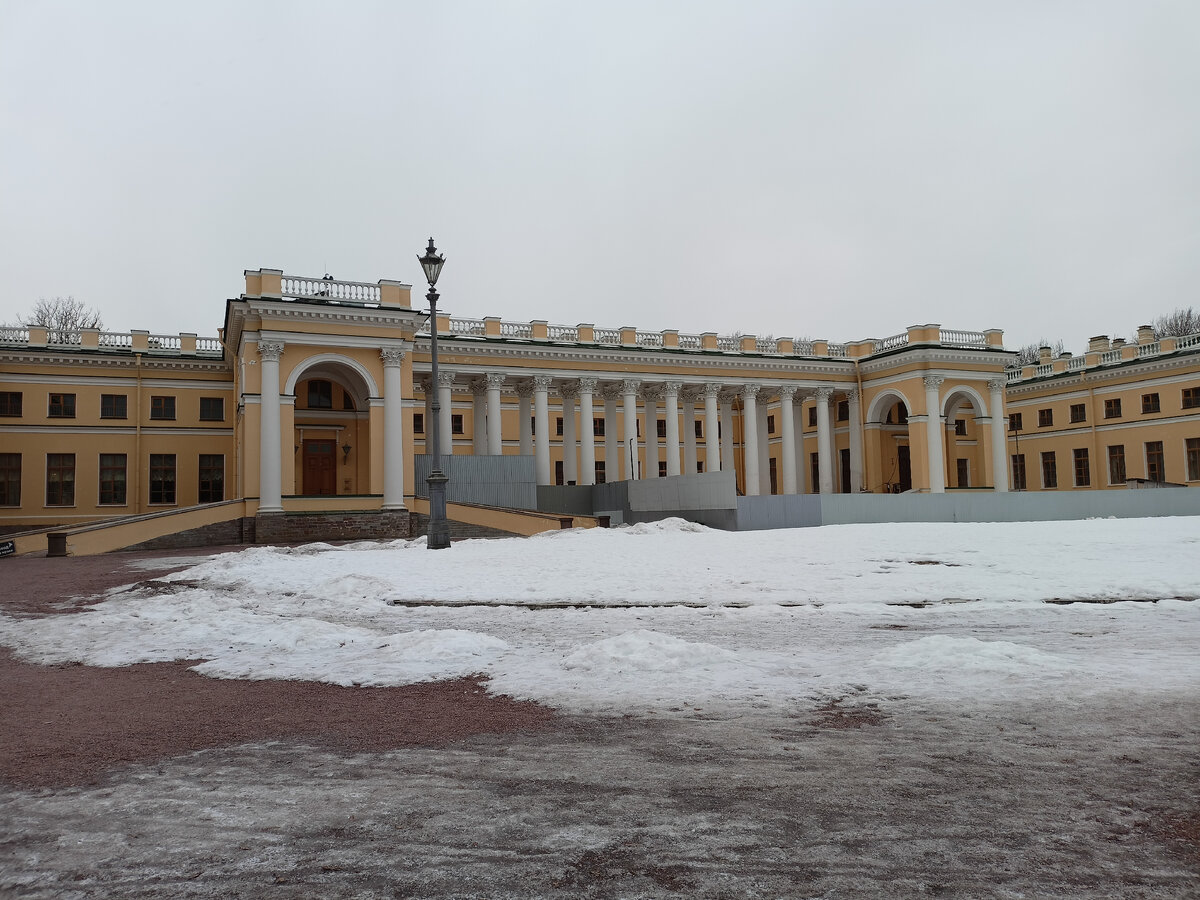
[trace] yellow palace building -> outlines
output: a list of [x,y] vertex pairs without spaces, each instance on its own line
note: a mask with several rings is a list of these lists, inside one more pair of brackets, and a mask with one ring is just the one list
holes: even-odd
[[[358,282],[288,276],[276,269],[246,271],[244,294],[228,301],[217,337],[88,331],[56,333],[37,327],[0,329],[0,532],[42,535],[20,539],[16,553],[59,543],[59,552],[192,543],[402,536],[421,531],[425,512],[426,439],[436,427],[451,479],[451,516],[462,533],[529,533],[562,524],[591,525],[605,509],[630,519],[629,496],[653,490],[660,514],[698,508],[689,498],[710,497],[709,506],[786,510],[776,524],[800,524],[797,498],[838,494],[983,495],[1123,487],[1127,479],[1200,484],[1200,336],[1159,340],[1143,328],[1136,344],[1114,345],[1096,338],[1085,356],[1053,359],[1015,371],[999,330],[965,331],[924,324],[890,337],[844,343],[502,320],[429,315],[412,305],[411,286],[397,281]],[[431,382],[430,327],[438,328],[439,383]],[[442,414],[435,423],[430,404],[436,390]]]

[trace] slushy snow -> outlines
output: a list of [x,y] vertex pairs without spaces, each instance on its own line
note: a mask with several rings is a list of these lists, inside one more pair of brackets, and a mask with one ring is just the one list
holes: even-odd
[[312,680],[344,685],[393,685],[479,674],[487,677],[489,690],[583,711],[658,710],[729,704],[781,704],[853,690],[873,697],[1087,695],[1099,692],[1194,692],[1200,680],[1200,518],[985,524],[908,523],[729,533],[678,520],[615,529],[554,532],[532,538],[462,541],[445,551],[429,552],[421,540],[278,548],[258,547],[211,557],[146,589],[118,589],[86,612],[35,619],[0,618],[0,642],[30,662],[114,665],[198,658],[197,672],[223,678]]

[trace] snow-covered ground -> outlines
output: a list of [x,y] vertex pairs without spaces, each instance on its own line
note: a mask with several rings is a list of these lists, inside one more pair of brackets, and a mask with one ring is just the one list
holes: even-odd
[[339,684],[391,685],[477,673],[490,676],[489,690],[577,711],[714,711],[734,704],[767,707],[805,697],[853,695],[883,702],[903,697],[1004,699],[1189,692],[1200,682],[1200,517],[1041,523],[860,525],[744,533],[717,532],[677,520],[631,528],[560,532],[527,539],[463,541],[446,551],[428,552],[421,541],[254,549],[218,555],[136,591],[119,591],[86,612],[35,619],[0,618],[0,642],[28,660],[113,666],[148,661],[203,659],[197,670],[212,677],[316,680]]

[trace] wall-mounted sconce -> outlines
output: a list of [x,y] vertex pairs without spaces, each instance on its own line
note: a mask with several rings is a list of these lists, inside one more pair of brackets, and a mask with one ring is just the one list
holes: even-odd
[[352,448],[348,443],[342,445],[341,449],[343,453],[343,464],[347,463],[349,454]]

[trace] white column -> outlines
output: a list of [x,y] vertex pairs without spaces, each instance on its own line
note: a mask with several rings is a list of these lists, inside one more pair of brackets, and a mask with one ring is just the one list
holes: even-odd
[[279,379],[279,361],[285,345],[280,341],[261,341],[258,345],[261,362],[260,427],[260,465],[259,512],[282,512],[281,494],[282,461]]
[[562,399],[563,427],[563,436],[562,449],[564,464],[564,484],[579,483],[578,468],[578,447],[576,433],[576,399],[578,391],[574,385],[562,385],[559,392]]
[[830,424],[829,401],[833,394],[833,390],[829,388],[820,388],[815,392],[817,415],[817,434],[819,478],[819,492],[823,494],[833,493],[833,476],[832,461],[830,457],[830,439],[831,431]]
[[679,419],[679,392],[682,386],[681,382],[667,382],[664,386],[666,433],[666,476],[678,476],[680,472]]
[[993,466],[992,481],[995,492],[1007,492],[1009,488],[1007,475],[1009,463],[1007,453],[1006,419],[1004,415],[1005,381],[1000,379],[989,380],[991,429]]
[[[437,425],[439,429],[439,449],[441,454],[447,456],[453,456],[452,407],[452,388],[455,376],[453,372],[439,370],[438,377],[438,383],[440,414],[440,419]],[[435,461],[434,465],[438,467],[439,463]]]
[[715,383],[706,383],[703,389],[705,401],[704,435],[706,454],[705,472],[715,472],[721,470],[721,454],[719,436],[718,399],[722,385]]
[[832,396],[828,402],[830,427],[829,432],[829,457],[831,464],[832,491],[837,493],[840,489],[839,482],[841,472],[836,433],[837,427],[837,402]]
[[850,492],[855,493],[860,492],[863,481],[863,456],[862,429],[860,407],[860,397],[858,389],[848,391],[849,422],[850,478],[851,476]]
[[744,491],[747,496],[758,496],[760,491],[758,440],[758,420],[756,398],[759,389],[759,385],[747,384],[742,387],[743,414],[744,476]]
[[796,450],[796,491],[800,494],[806,493],[809,480],[809,462],[805,449],[803,411],[803,398],[798,396],[793,404],[793,413],[794,435]]
[[404,510],[404,473],[405,451],[404,443],[402,381],[405,351],[401,348],[387,347],[381,349],[384,371],[384,427],[383,442],[384,464],[384,483],[383,510]]
[[487,451],[488,455],[498,456],[503,454],[502,413],[501,408],[501,389],[506,377],[503,373],[489,373],[486,377],[486,419]]
[[519,440],[519,453],[526,456],[533,455],[532,417],[531,404],[533,392],[533,385],[529,382],[519,382],[515,387],[518,398]]
[[535,427],[534,425],[535,463],[537,484],[548,485],[553,483],[551,470],[550,453],[548,401],[548,393],[552,380],[550,376],[533,376],[534,408]]
[[788,385],[780,387],[781,470],[782,494],[797,494],[797,455],[794,401],[796,387]]
[[720,401],[720,414],[721,422],[720,431],[721,457],[721,470],[736,471],[736,462],[734,451],[732,405],[731,399],[723,398]]
[[643,477],[650,478],[657,478],[659,474],[660,449],[657,426],[658,416],[658,401],[661,395],[661,386],[653,385],[648,387],[643,391],[644,401],[644,417],[646,430],[645,441],[645,467],[643,471]]
[[590,377],[581,377],[579,381],[580,407],[580,467],[578,483],[582,485],[593,485],[595,481],[595,446],[593,397],[597,384],[597,379]]
[[638,480],[637,401],[637,396],[641,381],[634,379],[625,379],[622,383],[623,411],[623,425],[621,455],[626,480]]
[[620,396],[619,389],[614,385],[608,385],[603,389],[605,433],[604,437],[605,457],[605,475],[607,483],[621,480],[621,445],[619,433],[619,420],[617,408],[617,402]]
[[940,408],[939,389],[945,378],[937,376],[926,376],[924,380],[930,493],[945,493],[944,437]]
[[488,387],[485,379],[473,379],[471,385],[473,405],[472,453],[476,456],[486,455],[488,448],[487,419],[487,399]]
[[683,397],[683,461],[682,474],[688,475],[695,474],[697,460],[695,427],[696,417],[696,397],[693,390],[689,389]]

